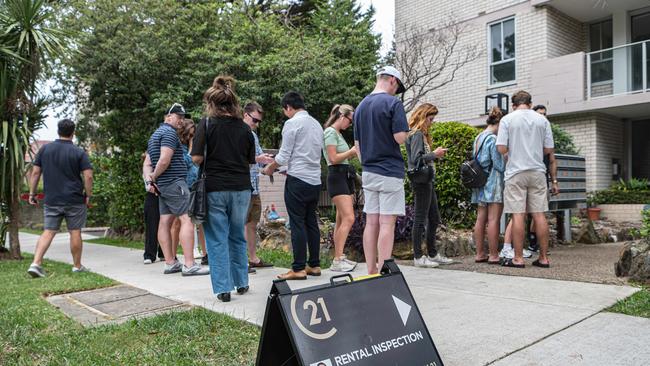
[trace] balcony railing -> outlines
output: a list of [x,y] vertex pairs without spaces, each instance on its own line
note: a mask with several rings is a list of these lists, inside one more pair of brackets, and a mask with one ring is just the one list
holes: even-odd
[[586,58],[587,72],[587,95],[588,99],[609,96],[650,91],[650,40],[648,40],[596,51],[588,53]]

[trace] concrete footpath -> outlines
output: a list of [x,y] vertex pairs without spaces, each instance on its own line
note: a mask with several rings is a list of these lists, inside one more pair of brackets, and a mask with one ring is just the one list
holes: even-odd
[[[485,274],[451,270],[424,269],[402,266],[403,272],[445,365],[467,366],[472,365],[650,365],[650,319],[600,312],[606,308],[638,290],[632,287]],[[209,276],[183,277],[179,274],[162,275],[163,264],[159,262],[149,265],[142,265],[142,251],[138,250],[86,243],[84,247],[83,263],[93,271],[113,279],[148,291],[154,294],[189,303],[261,325],[271,282],[283,269],[274,268],[260,270],[250,277],[251,292],[243,296],[233,295],[231,303],[220,303],[212,293]],[[71,263],[67,234],[58,234],[45,258]],[[307,287],[328,282],[333,273],[326,269],[320,278],[289,283],[294,288]],[[38,236],[20,233],[23,251],[33,253]],[[365,265],[361,264],[352,275],[356,277],[365,274]]]

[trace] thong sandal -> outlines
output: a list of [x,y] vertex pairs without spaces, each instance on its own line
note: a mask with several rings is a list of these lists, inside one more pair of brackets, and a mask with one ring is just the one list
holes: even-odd
[[483,263],[488,262],[488,257],[484,257],[486,258],[479,259],[475,259],[475,263]]
[[506,259],[500,264],[505,267],[518,268],[525,268],[525,264],[518,264],[513,262],[513,259]]
[[550,263],[541,263],[538,259],[532,262],[533,267],[534,266],[536,266],[542,268],[548,268],[550,267]]
[[501,264],[501,261],[499,260],[495,261],[491,261],[489,260],[486,262],[490,265],[497,265]]

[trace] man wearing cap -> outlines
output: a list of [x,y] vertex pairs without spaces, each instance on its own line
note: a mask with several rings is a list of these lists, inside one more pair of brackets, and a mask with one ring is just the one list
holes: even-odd
[[[143,175],[148,178],[145,183],[149,192],[157,194],[159,198],[159,206],[160,218],[158,230],[158,240],[165,257],[165,274],[181,272],[183,276],[205,275],[209,274],[209,270],[194,262],[193,254],[194,236],[194,226],[188,215],[189,201],[189,188],[186,182],[187,169],[183,155],[183,150],[176,129],[180,127],[184,118],[190,118],[182,105],[175,103],[167,112],[164,123],[152,134],[148,142],[147,153],[143,167]],[[179,217],[181,223],[181,227],[179,236],[184,255],[184,265],[179,262],[172,250],[171,235],[171,227],[175,217]]]
[[378,71],[375,89],[361,101],[354,115],[354,137],[358,155],[362,165],[362,178],[364,194],[364,211],[366,215],[366,225],[364,230],[363,241],[366,262],[369,274],[375,274],[383,265],[384,260],[389,259],[392,254],[396,216],[405,214],[404,174],[404,163],[400,148],[407,138],[408,126],[403,104],[394,96],[405,91],[399,71],[391,66],[385,66]]

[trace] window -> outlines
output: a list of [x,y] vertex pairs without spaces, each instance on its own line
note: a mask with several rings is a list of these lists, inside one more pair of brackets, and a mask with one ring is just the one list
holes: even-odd
[[515,63],[515,22],[514,17],[489,25],[489,53],[490,75],[490,85],[505,83],[516,80]]
[[[610,82],[613,78],[613,52],[611,51],[596,52],[591,54],[591,83]],[[599,23],[591,24],[589,29],[590,51],[597,51],[611,48],[613,44],[612,37],[612,20],[607,20]]]

